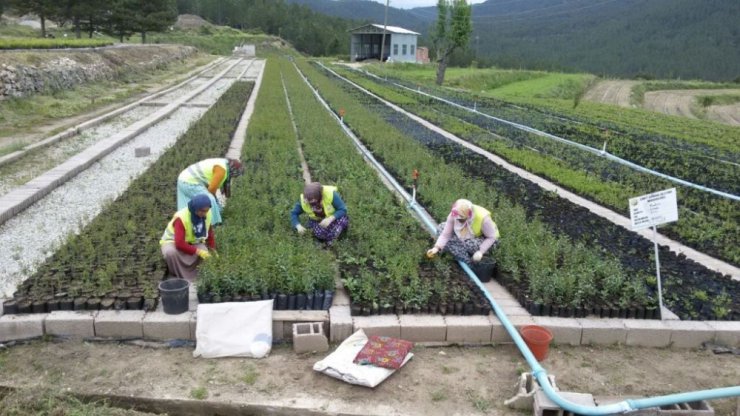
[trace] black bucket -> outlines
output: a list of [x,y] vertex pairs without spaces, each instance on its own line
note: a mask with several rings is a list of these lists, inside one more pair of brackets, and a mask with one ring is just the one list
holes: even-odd
[[159,287],[163,309],[166,314],[180,314],[185,312],[188,310],[189,302],[189,283],[187,280],[179,278],[174,278],[160,282]]
[[492,259],[488,259],[484,258],[479,262],[473,262],[471,266],[472,271],[476,274],[481,282],[489,282],[494,275],[496,266],[496,262]]

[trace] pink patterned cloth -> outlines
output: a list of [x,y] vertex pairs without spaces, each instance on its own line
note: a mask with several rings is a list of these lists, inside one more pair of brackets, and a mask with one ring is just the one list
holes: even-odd
[[391,369],[398,369],[403,363],[406,356],[414,346],[413,342],[384,336],[370,336],[367,342],[363,348],[354,359],[354,364],[367,365],[374,365],[380,367]]

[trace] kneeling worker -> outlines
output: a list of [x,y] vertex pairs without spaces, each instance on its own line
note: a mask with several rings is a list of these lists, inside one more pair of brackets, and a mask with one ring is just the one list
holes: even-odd
[[454,203],[445,223],[441,223],[438,228],[438,238],[433,248],[427,251],[427,257],[433,257],[440,251],[445,250],[451,253],[457,260],[465,262],[469,265],[473,262],[479,262],[487,251],[496,244],[500,237],[498,228],[491,217],[491,212],[482,207],[473,204],[469,200],[459,199]]
[[199,194],[192,198],[188,203],[186,207],[176,212],[162,235],[160,242],[162,254],[167,264],[170,275],[180,277],[192,282],[197,276],[197,267],[202,260],[208,259],[215,250],[215,239],[212,225],[211,200],[206,194]]
[[323,186],[318,182],[313,182],[305,185],[303,193],[291,212],[291,225],[300,234],[304,234],[306,229],[299,221],[299,214],[307,213],[309,219],[307,226],[313,233],[316,238],[331,246],[333,242],[349,225],[346,207],[335,186]]

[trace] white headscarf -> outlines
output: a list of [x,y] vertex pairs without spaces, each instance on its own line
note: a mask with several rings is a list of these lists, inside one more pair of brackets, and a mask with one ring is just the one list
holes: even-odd
[[[464,199],[459,199],[453,204],[450,215],[454,221],[454,231],[457,237],[462,240],[473,238],[474,234],[472,229],[473,215],[473,205],[471,201]],[[463,219],[465,221],[457,221]]]

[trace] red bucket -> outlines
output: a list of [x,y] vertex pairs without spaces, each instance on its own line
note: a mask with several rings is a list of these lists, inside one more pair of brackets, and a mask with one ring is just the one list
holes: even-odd
[[542,361],[546,359],[549,351],[549,345],[553,338],[551,331],[544,327],[535,325],[528,325],[520,328],[520,333],[526,344],[538,361]]

